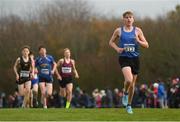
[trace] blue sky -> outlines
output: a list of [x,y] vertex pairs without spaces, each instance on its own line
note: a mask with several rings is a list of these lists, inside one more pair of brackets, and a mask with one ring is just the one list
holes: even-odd
[[[176,5],[179,4],[180,4],[180,0],[85,0],[88,1],[94,8],[92,9],[98,13],[99,13],[108,17],[117,16],[121,16],[123,12],[127,10],[131,10],[134,11],[134,12],[137,17],[143,18],[149,16],[147,17],[155,18],[158,16],[160,16],[165,15],[168,11],[173,10],[174,10]],[[23,13],[21,12],[32,10],[37,6],[44,4],[47,2],[50,2],[54,0],[0,0],[0,6],[1,10],[2,8],[7,11],[10,11],[17,14],[22,15]]]

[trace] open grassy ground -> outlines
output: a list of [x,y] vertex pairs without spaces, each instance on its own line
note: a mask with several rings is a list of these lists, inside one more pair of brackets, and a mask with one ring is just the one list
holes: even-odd
[[0,121],[49,121],[180,121],[180,109],[134,109],[134,114],[132,115],[128,115],[125,110],[126,109],[120,108],[121,109],[116,108],[104,109],[62,109],[52,108],[50,109],[0,109]]

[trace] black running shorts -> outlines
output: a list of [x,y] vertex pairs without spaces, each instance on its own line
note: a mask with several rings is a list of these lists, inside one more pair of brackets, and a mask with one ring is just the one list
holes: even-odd
[[73,81],[72,77],[63,77],[62,80],[59,80],[59,83],[62,88],[65,88],[67,84],[72,83],[73,83]]
[[139,73],[140,65],[139,57],[131,58],[120,56],[119,57],[119,63],[121,67],[121,68],[129,66],[130,68],[131,66],[132,74],[137,75]]

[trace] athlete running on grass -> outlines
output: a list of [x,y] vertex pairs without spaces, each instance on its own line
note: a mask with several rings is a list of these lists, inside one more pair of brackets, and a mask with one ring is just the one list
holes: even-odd
[[72,97],[73,83],[73,72],[75,76],[75,78],[79,78],[79,76],[75,66],[75,60],[71,59],[71,54],[70,49],[66,48],[64,50],[64,58],[59,59],[59,61],[57,63],[57,67],[59,67],[59,72],[61,73],[58,73],[58,77],[60,85],[60,95],[64,97],[66,97],[67,101],[66,99],[66,104],[65,108],[69,108],[70,106],[71,101]]
[[[123,15],[123,19],[124,25],[120,27],[117,28],[114,32],[109,42],[109,45],[116,50],[119,55],[119,61],[124,78],[124,94],[122,100],[123,105],[126,106],[126,109],[129,114],[131,114],[133,113],[131,105],[132,100],[134,93],[135,85],[136,81],[139,71],[139,64],[140,66],[139,59],[139,54],[140,56],[139,50],[139,46],[141,46],[145,48],[148,48],[149,47],[148,43],[145,38],[141,29],[138,27],[133,26],[134,21],[134,17],[132,12],[130,11],[126,11]],[[118,39],[118,45],[114,42]]]

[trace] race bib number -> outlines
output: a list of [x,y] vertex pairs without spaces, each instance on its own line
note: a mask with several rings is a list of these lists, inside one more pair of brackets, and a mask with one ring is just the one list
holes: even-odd
[[20,77],[25,77],[26,78],[30,77],[30,71],[21,71],[20,73]]
[[41,69],[41,73],[47,75],[51,74],[50,73],[48,69]]
[[125,52],[135,52],[135,44],[125,44],[124,47]]
[[62,73],[71,73],[72,72],[72,68],[70,67],[62,67]]

